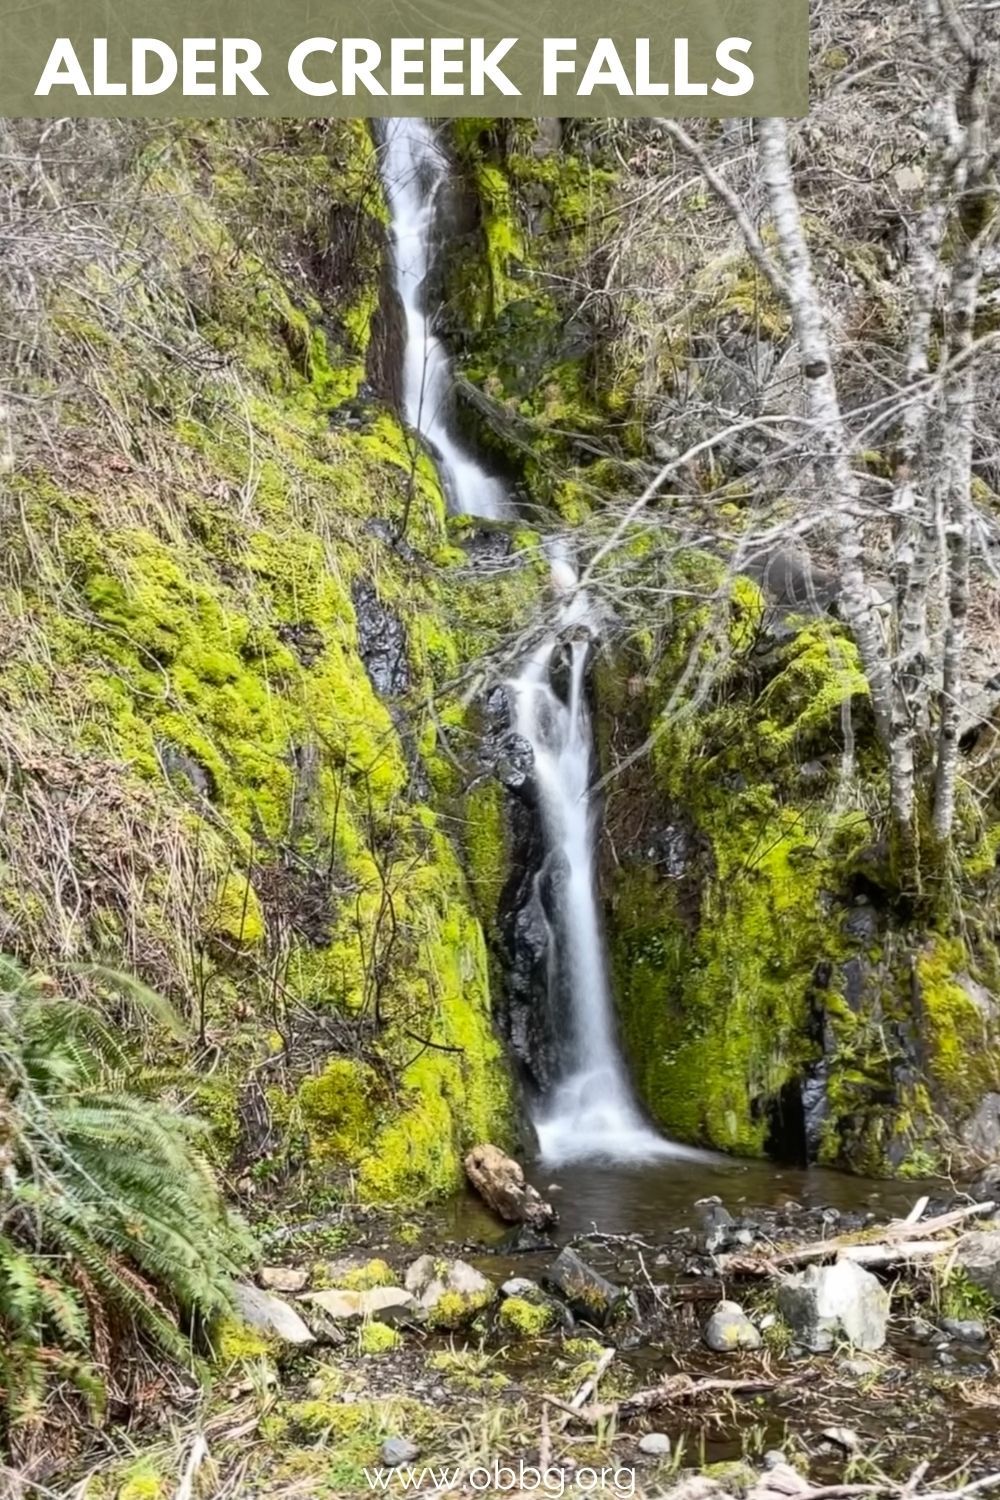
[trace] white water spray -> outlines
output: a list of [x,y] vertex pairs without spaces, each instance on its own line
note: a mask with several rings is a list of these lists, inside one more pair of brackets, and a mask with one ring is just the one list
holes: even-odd
[[453,393],[452,368],[440,340],[434,335],[426,303],[426,285],[431,261],[437,200],[449,168],[433,127],[426,120],[393,118],[386,121],[382,157],[382,175],[390,213],[393,252],[392,263],[395,285],[404,312],[405,328],[402,387],[404,413],[408,424],[422,435],[433,455],[451,511],[493,519],[508,512],[503,483],[486,473],[453,436],[449,422]]
[[[558,886],[558,913],[550,932],[550,984],[564,999],[569,1034],[565,1039],[562,1076],[535,1119],[543,1159],[550,1165],[589,1158],[631,1162],[663,1155],[694,1155],[661,1139],[646,1125],[635,1103],[617,1043],[595,879],[595,857],[591,795],[592,737],[584,687],[592,624],[590,608],[569,558],[552,554],[553,588],[569,596],[556,632],[534,651],[510,686],[515,730],[531,744],[548,873]],[[394,277],[407,322],[402,393],[406,418],[431,447],[452,510],[482,517],[500,517],[509,513],[504,487],[455,441],[448,424],[452,379],[447,353],[432,332],[426,306],[426,283],[431,262],[436,201],[449,167],[432,128],[425,120],[387,120],[381,169],[391,216]],[[569,692],[565,700],[555,691],[551,675],[569,636]]]
[[[643,1120],[633,1097],[617,1041],[595,878],[594,808],[591,793],[593,739],[586,697],[586,668],[591,645],[590,607],[584,593],[575,593],[563,612],[559,631],[534,650],[511,685],[515,730],[529,742],[534,754],[534,780],[543,829],[546,865],[556,884],[557,904],[550,954],[554,985],[568,1000],[568,1034],[563,1040],[563,1075],[535,1118],[542,1159],[550,1165],[589,1159],[631,1161],[684,1152],[655,1134]],[[576,574],[564,556],[553,557],[552,581],[561,591],[575,588]],[[569,681],[565,699],[555,690],[551,675],[564,649],[568,652]]]

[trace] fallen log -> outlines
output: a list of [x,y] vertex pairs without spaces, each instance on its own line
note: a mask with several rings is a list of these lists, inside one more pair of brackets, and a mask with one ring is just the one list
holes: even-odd
[[473,1148],[465,1158],[464,1167],[469,1182],[493,1211],[506,1222],[523,1223],[541,1231],[557,1223],[557,1215],[551,1204],[544,1200],[534,1187],[527,1183],[521,1165],[492,1144],[484,1143]]
[[631,1417],[678,1402],[695,1399],[704,1394],[724,1392],[733,1395],[754,1395],[797,1383],[791,1380],[782,1381],[762,1379],[729,1379],[709,1377],[697,1380],[687,1374],[678,1374],[663,1381],[658,1386],[646,1389],[617,1401],[576,1406],[556,1396],[545,1394],[542,1401],[589,1425],[594,1425],[612,1416]]
[[994,1211],[996,1205],[990,1201],[963,1207],[918,1224],[907,1219],[895,1221],[885,1228],[881,1241],[865,1242],[841,1236],[769,1255],[737,1252],[716,1258],[722,1274],[753,1276],[776,1275],[783,1271],[813,1262],[844,1258],[853,1260],[862,1265],[878,1267],[931,1258],[949,1253],[957,1242],[951,1238],[937,1240],[929,1238],[955,1227],[972,1217],[982,1217]]

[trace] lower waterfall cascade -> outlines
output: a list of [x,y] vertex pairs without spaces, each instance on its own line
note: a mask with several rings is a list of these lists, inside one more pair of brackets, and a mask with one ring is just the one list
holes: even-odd
[[[549,991],[566,1034],[560,1038],[561,1075],[532,1113],[542,1160],[548,1165],[587,1160],[635,1161],[670,1155],[700,1156],[661,1138],[644,1120],[634,1098],[617,1039],[595,875],[594,805],[592,796],[593,740],[586,695],[586,676],[593,632],[590,607],[566,555],[551,553],[553,587],[568,596],[555,629],[528,657],[508,685],[513,730],[532,747],[534,783],[542,829],[545,870],[559,882],[559,911],[549,925]],[[436,462],[451,511],[492,519],[511,514],[503,482],[491,475],[455,440],[449,425],[452,373],[447,353],[434,333],[426,299],[426,283],[432,260],[437,202],[450,169],[432,124],[423,119],[387,119],[380,161],[389,209],[394,281],[405,315],[402,395],[405,419],[423,438]],[[569,690],[565,700],[556,692],[552,677],[565,649],[569,654]]]

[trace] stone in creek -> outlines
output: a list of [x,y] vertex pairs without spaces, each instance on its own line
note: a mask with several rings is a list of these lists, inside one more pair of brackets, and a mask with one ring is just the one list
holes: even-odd
[[638,1448],[641,1453],[653,1457],[666,1457],[670,1455],[672,1446],[669,1436],[663,1433],[653,1432],[644,1435],[639,1441]]
[[544,1297],[540,1287],[533,1281],[525,1277],[514,1277],[503,1283],[500,1290],[503,1297],[519,1297],[528,1300],[538,1300]]
[[306,1346],[315,1343],[315,1337],[298,1312],[288,1303],[270,1293],[246,1283],[236,1283],[233,1289],[235,1311],[240,1320],[250,1328],[281,1343],[294,1346]]
[[625,1292],[586,1264],[572,1248],[565,1247],[545,1276],[546,1281],[560,1293],[577,1317],[601,1327],[614,1319],[625,1299]]
[[843,1259],[829,1266],[810,1265],[804,1272],[783,1278],[777,1290],[777,1306],[797,1341],[814,1353],[830,1351],[837,1339],[844,1339],[856,1348],[872,1352],[885,1344],[891,1296],[875,1276],[854,1261]]
[[307,1270],[288,1267],[263,1267],[258,1271],[257,1280],[261,1288],[268,1291],[293,1294],[303,1291],[308,1284],[309,1274]]
[[708,1347],[719,1354],[759,1349],[762,1344],[761,1334],[751,1322],[740,1305],[733,1302],[723,1301],[716,1308],[705,1327],[703,1337]]

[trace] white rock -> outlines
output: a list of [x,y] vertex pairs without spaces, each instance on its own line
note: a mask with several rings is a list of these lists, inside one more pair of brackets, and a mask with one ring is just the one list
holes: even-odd
[[417,1312],[417,1302],[409,1292],[397,1287],[377,1287],[358,1291],[330,1288],[306,1294],[301,1300],[306,1304],[315,1305],[336,1321],[355,1321],[373,1318],[380,1320],[389,1320],[392,1314],[400,1315]]
[[843,1259],[832,1265],[822,1266],[811,1265],[803,1272],[784,1278],[777,1290],[778,1308],[798,1342],[813,1352],[826,1352],[840,1338],[862,1350],[873,1351],[885,1344],[891,1297],[876,1276],[852,1260]]
[[644,1435],[640,1440],[638,1446],[639,1451],[646,1455],[656,1457],[668,1457],[671,1452],[671,1442],[669,1436],[663,1433],[653,1432]]
[[314,1336],[298,1313],[291,1305],[270,1293],[246,1283],[237,1283],[234,1288],[234,1299],[237,1316],[249,1327],[265,1336],[286,1344],[297,1346],[307,1346],[315,1342]]

